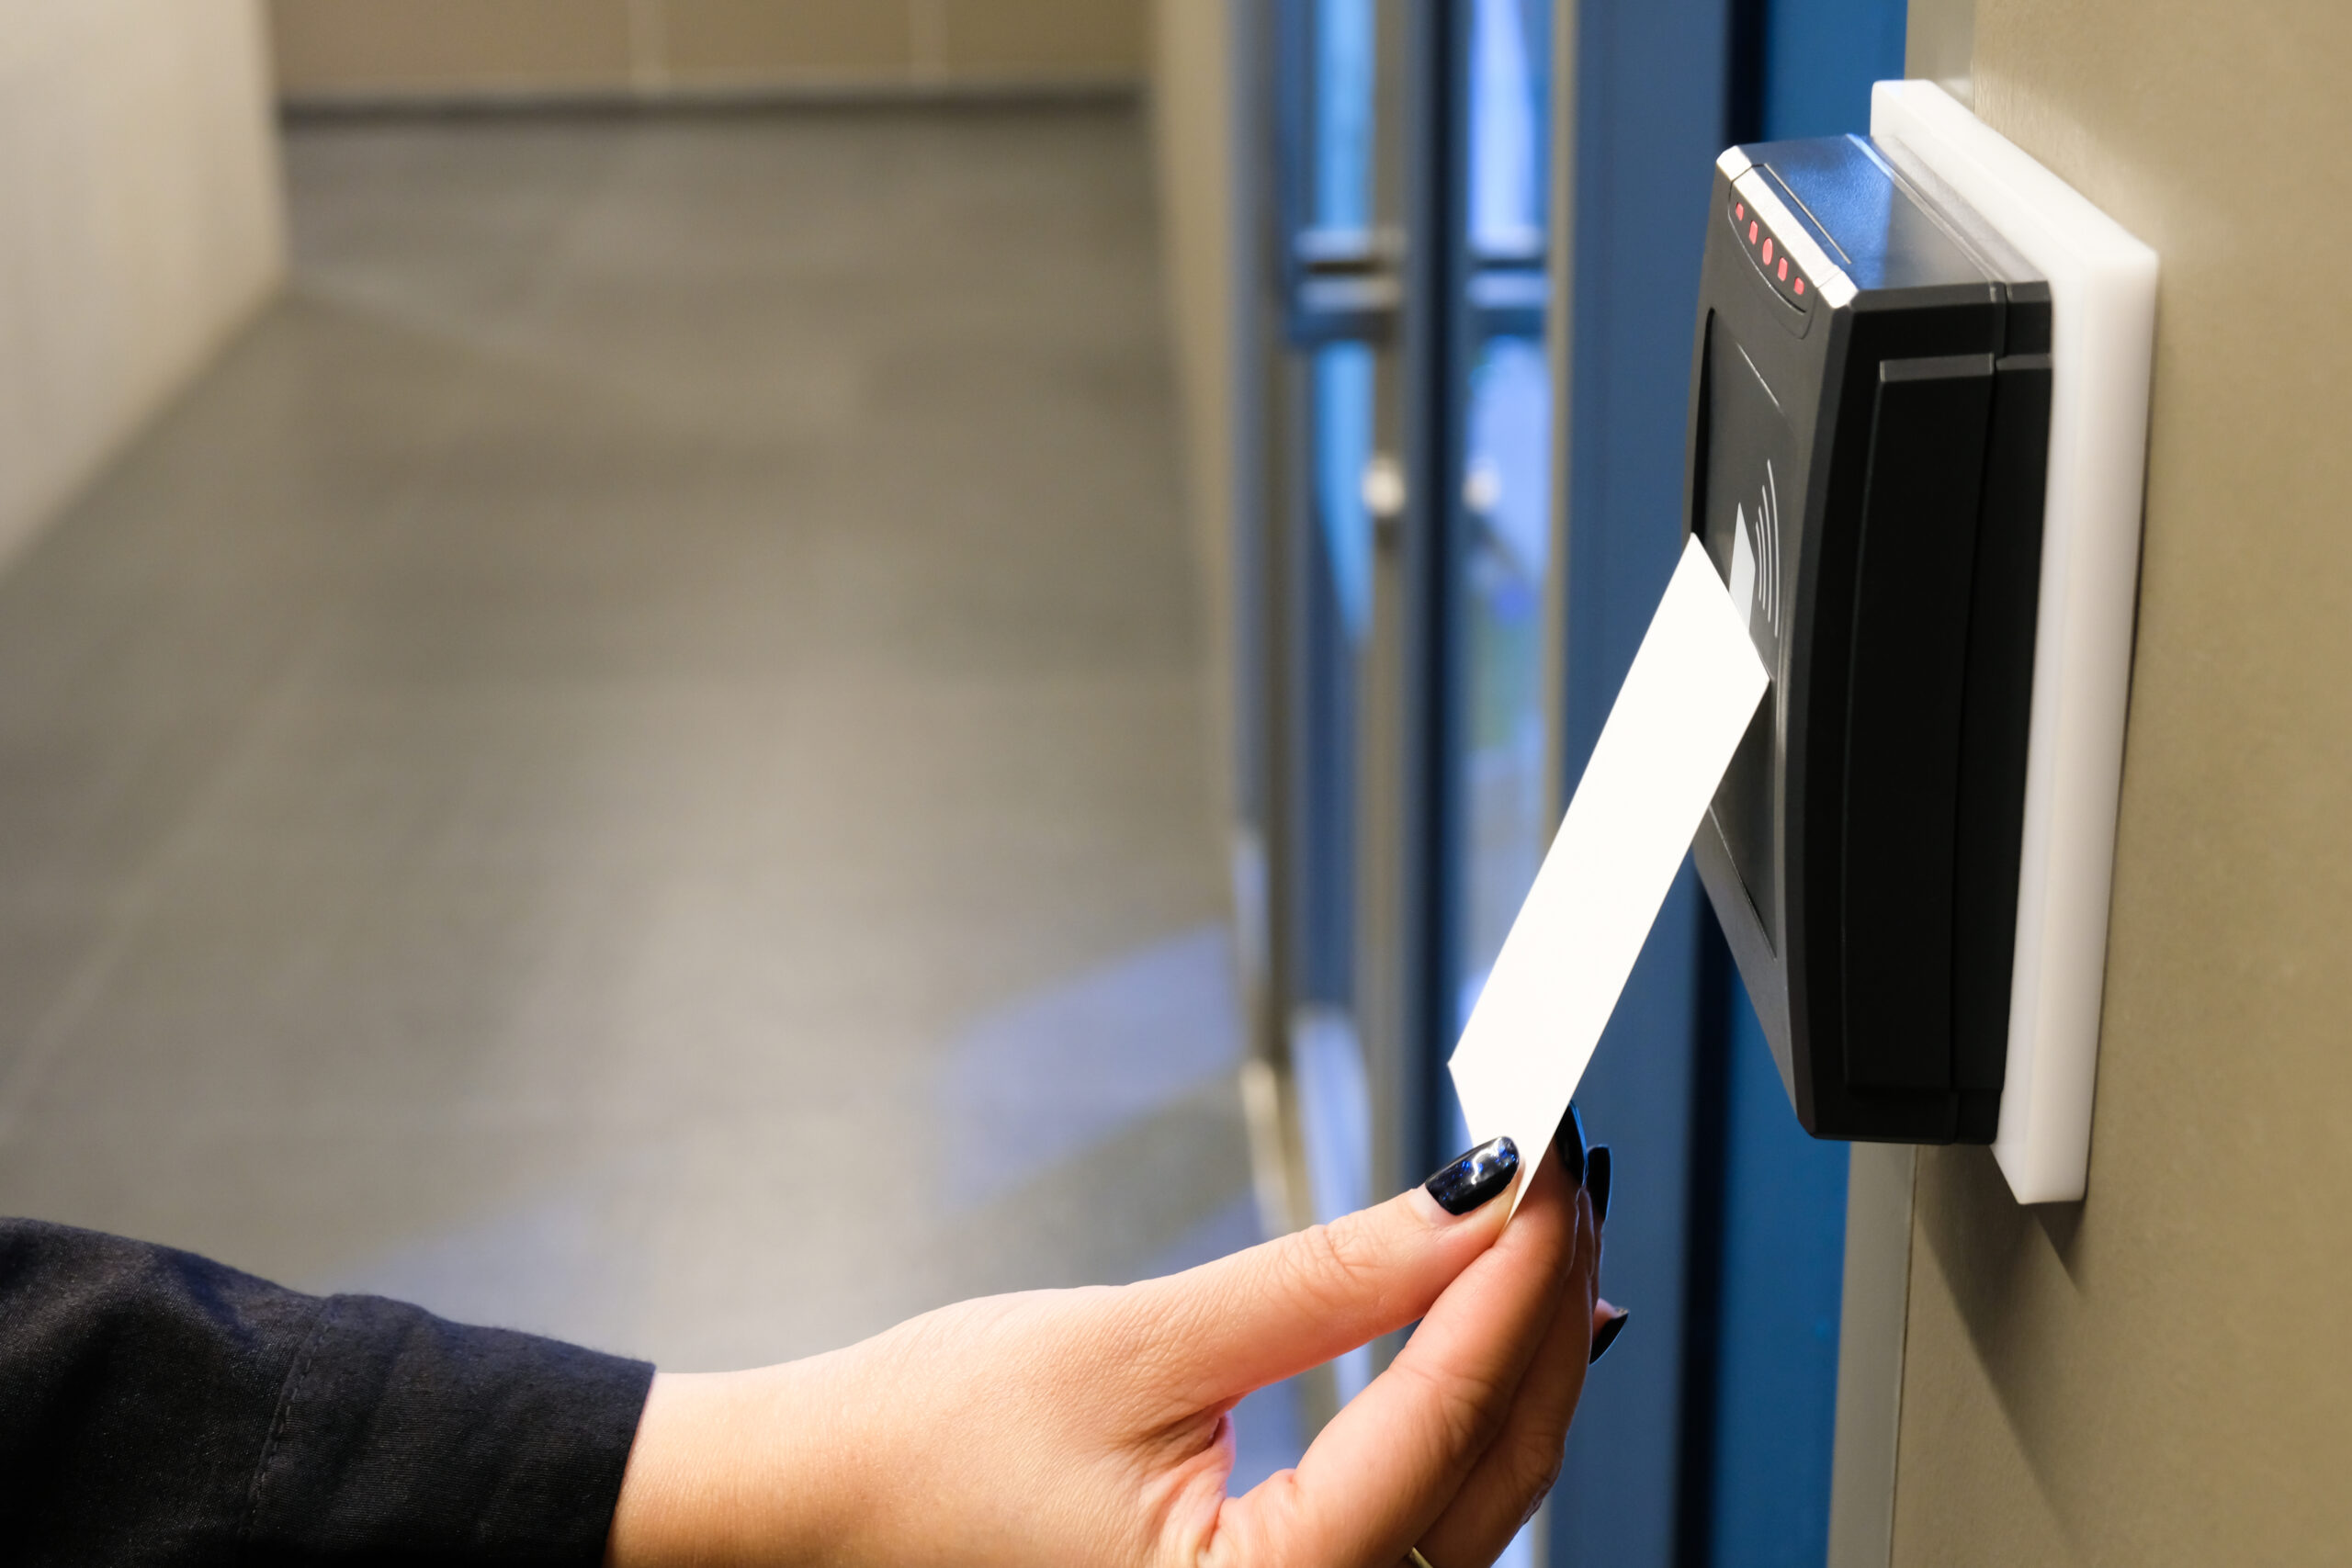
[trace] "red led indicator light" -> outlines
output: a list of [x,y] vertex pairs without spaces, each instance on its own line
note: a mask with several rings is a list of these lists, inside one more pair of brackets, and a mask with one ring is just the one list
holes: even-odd
[[1744,203],[1736,205],[1735,216],[1736,220],[1745,220]]
[[1788,278],[1788,264],[1784,255],[1778,265],[1778,276],[1784,281]]
[[1758,224],[1750,220],[1747,232],[1748,243],[1754,243],[1758,236]]
[[1805,286],[1804,279],[1801,276],[1794,279],[1794,292],[1801,297],[1804,291]]
[[1770,265],[1773,259],[1773,241],[1768,237],[1764,242],[1762,251],[1762,258],[1766,265]]

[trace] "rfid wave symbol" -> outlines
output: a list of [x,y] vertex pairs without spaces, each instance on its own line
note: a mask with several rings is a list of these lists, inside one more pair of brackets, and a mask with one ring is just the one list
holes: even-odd
[[1777,483],[1770,461],[1766,459],[1764,479],[1758,493],[1758,509],[1752,521],[1743,503],[1736,508],[1736,534],[1729,587],[1734,601],[1744,604],[1751,631],[1759,607],[1775,639],[1779,637],[1780,565]]

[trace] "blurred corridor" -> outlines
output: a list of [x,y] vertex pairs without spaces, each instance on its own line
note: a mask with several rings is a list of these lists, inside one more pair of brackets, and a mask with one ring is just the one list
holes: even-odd
[[310,1290],[372,1290],[693,1368],[752,1364],[825,1348],[977,1292],[1138,1277],[1256,1239],[1236,1068],[1242,1050],[1206,745],[1195,570],[1180,515],[1146,145],[1131,106],[1024,109],[311,122],[288,137],[295,272],[289,291],[0,581],[0,1208],[173,1242]]

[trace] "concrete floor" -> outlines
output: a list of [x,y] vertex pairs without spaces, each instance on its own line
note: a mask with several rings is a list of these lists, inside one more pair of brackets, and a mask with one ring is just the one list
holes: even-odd
[[[307,1290],[373,1290],[694,1368],[754,1364],[839,1344],[960,1295],[1159,1272],[1256,1238],[1234,1068],[1240,1046],[1203,728],[1201,633],[1181,517],[1145,147],[1131,112],[1104,110],[310,126],[289,139],[296,274],[289,291],[0,582],[0,1208],[189,1246]],[[1253,1406],[1261,1459],[1291,1440],[1285,1416]]]

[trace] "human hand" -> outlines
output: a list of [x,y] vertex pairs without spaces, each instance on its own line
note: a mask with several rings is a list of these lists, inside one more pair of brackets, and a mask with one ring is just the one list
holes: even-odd
[[[1011,1565],[1392,1568],[1415,1546],[1439,1568],[1482,1568],[1506,1546],[1554,1481],[1595,1337],[1623,1321],[1595,1292],[1599,1241],[1593,1198],[1561,1168],[1582,1168],[1580,1145],[1545,1162],[1507,1229],[1519,1157],[1498,1139],[1389,1202],[1182,1273],[1126,1287],[1035,1292],[972,1301],[922,1316],[845,1350],[744,1373],[657,1376],[633,1448],[607,1551],[613,1568],[677,1564]],[[1242,1396],[1419,1319],[1392,1364],[1324,1427],[1298,1465],[1237,1498],[1226,1493],[1235,1452],[1228,1413]],[[1605,1150],[1591,1184],[1605,1195]]]

